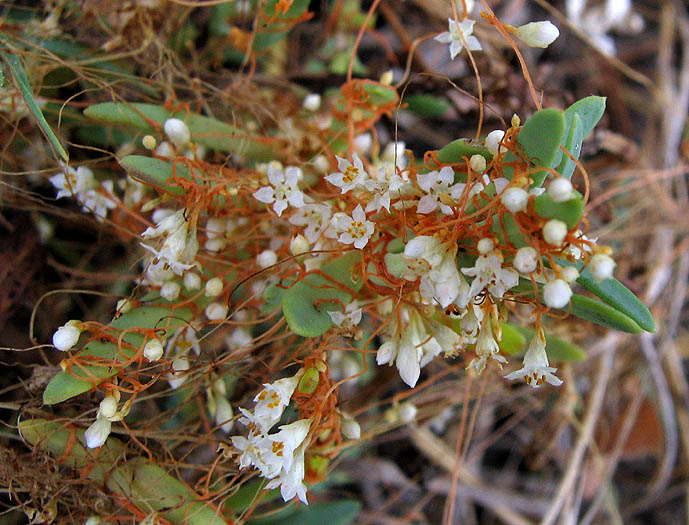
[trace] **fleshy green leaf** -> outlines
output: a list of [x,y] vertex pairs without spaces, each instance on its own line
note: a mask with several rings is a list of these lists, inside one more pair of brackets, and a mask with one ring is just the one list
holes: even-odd
[[165,121],[170,118],[177,118],[185,122],[190,131],[192,141],[212,149],[229,153],[242,153],[255,160],[271,160],[275,158],[276,150],[268,145],[254,140],[241,130],[223,122],[204,116],[191,113],[185,111],[171,112],[162,106],[143,103],[121,103],[107,102],[90,106],[83,111],[86,116],[95,120],[112,124],[133,127],[147,133],[161,134]]
[[37,121],[41,129],[57,153],[60,159],[66,162],[69,160],[69,156],[57,137],[46,120],[35,98],[25,71],[17,55],[12,54],[2,53],[2,55],[8,64],[15,82],[21,93],[26,103],[29,110]]
[[583,196],[575,191],[575,196],[570,200],[563,202],[555,202],[548,193],[544,193],[534,198],[533,204],[535,212],[544,219],[558,219],[564,222],[570,230],[576,227],[579,223],[583,214],[584,206]]
[[184,189],[179,186],[173,186],[167,183],[175,176],[191,180],[191,175],[187,166],[183,163],[177,163],[173,166],[170,162],[155,158],[146,156],[134,155],[130,155],[120,159],[120,165],[131,175],[135,178],[145,181],[157,187],[170,194],[178,196],[186,194]]
[[571,301],[571,311],[572,315],[588,320],[601,326],[618,330],[629,333],[642,333],[644,330],[632,319],[623,313],[604,303],[579,294],[573,294]]
[[[565,362],[573,362],[585,360],[587,355],[580,347],[572,343],[554,336],[546,334],[546,352],[550,360]],[[536,331],[532,328],[523,326],[515,325],[515,327],[524,337],[530,341]]]
[[[251,481],[243,485],[235,492],[224,501],[224,506],[238,512],[241,512],[249,508],[256,499],[262,493],[268,481],[260,479]],[[277,489],[268,490],[266,494],[262,496],[261,502],[266,503],[277,499],[280,495],[280,491]]]
[[458,139],[445,146],[437,152],[436,157],[441,163],[447,164],[451,164],[463,162],[463,157],[470,157],[476,154],[481,155],[488,161],[492,160],[493,155],[489,150],[483,147],[473,144],[466,139]]
[[452,107],[450,103],[445,98],[432,95],[422,94],[412,95],[404,97],[404,102],[407,106],[406,109],[415,113],[425,118],[436,118],[440,117],[449,111]]
[[[565,149],[577,160],[580,156],[584,137],[583,132],[583,126],[580,118],[578,114],[574,114],[568,133],[567,139],[564,145]],[[562,160],[559,165],[558,170],[564,178],[571,179],[577,164],[565,153],[561,152]]]
[[[564,113],[565,121],[565,132],[562,144],[565,148],[577,158],[579,157],[582,142],[592,131],[604,113],[607,100],[603,97],[591,96],[580,100],[571,105]],[[562,150],[558,152],[554,166],[559,164],[559,171],[564,176],[571,177],[571,173],[565,174],[571,169],[572,173],[576,165],[567,157],[563,158]],[[580,130],[575,129],[577,126],[575,117],[578,117]]]
[[[43,395],[43,402],[47,405],[56,404],[88,391],[96,385],[117,373],[117,366],[131,358],[136,351],[124,345],[120,349],[113,343],[94,340],[88,343],[79,354],[79,361],[72,365],[71,369],[59,372],[48,384]],[[187,325],[193,314],[189,308],[172,308],[156,306],[141,306],[115,319],[110,325],[116,332],[129,330],[123,338],[124,342],[135,347],[141,346],[144,337],[131,329],[136,327],[144,329],[165,329],[168,333]],[[90,365],[89,361],[99,363]]]
[[526,339],[519,329],[519,327],[508,323],[501,323],[502,338],[499,343],[499,347],[505,354],[510,355],[516,354],[525,348],[526,343]]
[[357,517],[362,507],[361,503],[355,500],[343,500],[339,501],[320,503],[313,503],[307,506],[302,506],[296,509],[292,507],[274,515],[260,518],[250,519],[247,521],[247,525],[345,525],[352,524]]
[[583,264],[580,262],[575,263],[557,258],[556,262],[563,266],[575,266],[580,270],[581,274],[577,281],[588,290],[611,306],[630,318],[640,327],[646,331],[651,332],[655,332],[655,322],[651,313],[647,306],[629,289],[616,279],[612,278],[601,281],[600,282],[595,279],[588,268],[582,270]]
[[[347,305],[355,298],[347,290],[358,291],[363,283],[362,277],[358,276],[360,256],[359,251],[350,251],[341,257],[323,266],[321,271],[336,281],[334,282],[317,273],[310,274],[293,285],[284,292],[282,299],[283,314],[290,328],[294,333],[306,337],[317,337],[325,333],[333,324],[328,311],[342,310],[342,305]],[[335,284],[340,282],[342,286]]]
[[363,84],[363,89],[369,96],[369,102],[375,106],[387,104],[396,100],[397,98],[397,93],[395,88],[376,83],[367,82]]

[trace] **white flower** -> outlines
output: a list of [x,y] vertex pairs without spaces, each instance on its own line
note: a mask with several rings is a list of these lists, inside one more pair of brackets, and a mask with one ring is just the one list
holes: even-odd
[[481,328],[476,343],[475,352],[477,357],[470,362],[467,368],[473,368],[479,374],[484,370],[488,359],[491,359],[499,363],[507,363],[506,359],[499,354],[499,348],[498,343],[495,339],[490,318],[486,318],[482,323]]
[[334,215],[331,220],[331,225],[335,233],[339,234],[338,241],[343,244],[353,244],[356,249],[363,249],[366,245],[374,232],[374,223],[367,220],[366,215],[360,204],[353,211],[351,216],[341,212]]
[[290,216],[289,222],[296,226],[305,226],[304,235],[308,241],[312,243],[316,242],[321,234],[329,225],[331,217],[331,209],[329,205],[317,203],[307,203],[297,211]]
[[572,291],[568,283],[562,279],[556,279],[549,282],[543,287],[543,301],[548,307],[557,308],[564,308],[569,302],[572,295]]
[[546,48],[559,37],[559,30],[555,25],[548,21],[539,21],[530,23],[517,27],[514,32],[519,39],[530,47]]
[[328,182],[341,189],[341,194],[344,194],[358,186],[363,186],[368,179],[368,175],[364,168],[361,160],[357,154],[353,152],[353,163],[343,158],[336,156],[339,172],[328,174],[325,178]]
[[264,384],[264,389],[255,396],[254,400],[257,404],[252,412],[239,408],[244,417],[239,420],[246,425],[252,424],[258,428],[261,432],[267,433],[280,419],[294,392],[299,382],[300,374],[294,376],[278,380],[270,384]]
[[613,272],[616,265],[615,261],[610,256],[603,254],[596,254],[591,259],[589,263],[589,268],[594,278],[598,281],[608,279],[613,277]]
[[101,447],[105,442],[111,431],[111,423],[109,419],[105,418],[97,418],[84,433],[87,448],[94,448]]
[[489,293],[496,298],[502,298],[505,292],[518,284],[519,278],[518,272],[511,268],[502,268],[502,254],[497,250],[486,255],[482,255],[477,258],[474,268],[462,268],[461,272],[466,275],[474,277],[469,293],[469,297],[474,297],[480,293],[483,289],[488,288]]
[[429,236],[417,236],[405,246],[404,254],[407,267],[404,278],[411,281],[421,278],[419,290],[422,297],[431,302],[436,302],[444,308],[460,297],[464,308],[470,299],[468,283],[459,275],[454,254],[447,245],[440,242],[437,238]]
[[198,249],[198,243],[195,225],[191,225],[184,215],[185,210],[181,209],[162,218],[154,227],[150,227],[141,234],[144,239],[165,237],[159,249],[153,247],[144,243],[140,243],[143,247],[153,253],[156,259],[161,262],[177,275],[181,275],[195,264],[194,260]]
[[366,182],[365,187],[373,193],[373,198],[366,204],[365,212],[378,211],[383,207],[390,213],[390,204],[391,198],[397,198],[401,196],[401,189],[406,183],[396,172],[388,173],[387,165],[383,165],[377,173],[375,177]]
[[183,355],[174,359],[172,366],[173,372],[168,375],[167,378],[168,382],[173,389],[178,389],[185,381],[186,383],[187,376],[186,372],[190,369],[190,364],[189,359]]
[[307,95],[304,99],[302,104],[303,108],[309,111],[315,112],[320,108],[321,102],[321,96],[318,94],[312,93]]
[[63,172],[51,177],[50,181],[58,191],[55,198],[69,197],[73,196],[80,202],[83,210],[92,212],[99,221],[107,217],[107,210],[114,209],[117,205],[113,199],[105,195],[102,190],[109,195],[113,195],[114,187],[112,181],[105,181],[101,184],[93,175],[92,171],[88,167],[81,166],[75,169],[61,163]]
[[301,208],[304,204],[304,194],[297,188],[298,181],[302,176],[301,170],[296,167],[287,167],[284,172],[270,165],[267,167],[267,175],[270,186],[263,187],[253,193],[254,198],[261,202],[268,204],[273,203],[273,209],[279,217],[289,204],[296,208]]
[[453,213],[452,209],[447,203],[460,196],[465,185],[461,183],[454,185],[454,172],[451,167],[445,166],[439,171],[432,171],[425,174],[417,174],[417,184],[426,194],[418,201],[417,212],[423,214],[428,214],[435,210],[439,207],[444,214],[449,215]]
[[458,22],[452,19],[448,19],[449,26],[449,30],[438,35],[434,39],[442,43],[450,44],[449,49],[452,61],[460,53],[464,46],[473,51],[481,50],[482,48],[476,37],[472,35],[475,22],[474,20],[466,20],[462,22]]
[[61,351],[68,351],[77,343],[81,332],[80,324],[81,322],[77,320],[72,320],[62,326],[60,326],[53,336],[52,341],[55,348]]
[[344,313],[338,310],[327,312],[333,323],[342,329],[343,335],[352,336],[354,335],[354,329],[360,322],[362,318],[362,308],[357,308],[357,302],[353,302],[348,304]]
[[509,380],[521,379],[522,378],[532,387],[536,388],[547,382],[555,386],[561,385],[562,381],[553,374],[558,370],[555,368],[549,367],[549,363],[545,349],[545,336],[541,330],[534,335],[523,359],[523,368],[506,375],[505,378]]

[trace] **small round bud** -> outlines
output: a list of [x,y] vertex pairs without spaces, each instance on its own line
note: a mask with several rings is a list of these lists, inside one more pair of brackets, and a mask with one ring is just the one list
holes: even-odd
[[486,147],[493,155],[497,155],[500,144],[505,135],[505,131],[501,130],[494,130],[487,135],[485,142]]
[[578,269],[572,266],[566,266],[561,271],[561,276],[563,280],[570,284],[574,283],[578,279],[580,275]]
[[486,168],[486,162],[485,158],[481,155],[476,154],[471,156],[470,161],[470,166],[472,170],[478,173],[483,173]]
[[589,267],[592,274],[597,281],[601,281],[613,277],[613,272],[616,265],[615,261],[610,256],[602,254],[596,254],[590,259]]
[[314,166],[317,170],[321,172],[325,172],[329,171],[330,167],[329,163],[327,159],[324,155],[317,155],[313,160]]
[[173,157],[175,153],[170,143],[166,141],[162,141],[156,148],[155,152],[158,156],[165,157]]
[[131,300],[124,298],[119,300],[118,300],[116,304],[116,312],[119,314],[124,314],[132,310],[133,305]]
[[501,201],[506,208],[513,213],[526,210],[528,199],[528,193],[523,188],[515,187],[510,187],[504,191],[501,197]]
[[151,339],[144,345],[143,354],[145,358],[149,361],[155,361],[159,360],[162,356],[164,351],[161,341],[157,339]]
[[523,247],[518,249],[513,262],[514,267],[519,273],[527,274],[535,271],[538,265],[539,257],[538,251],[531,247]]
[[356,440],[360,439],[361,435],[361,428],[359,424],[355,419],[346,417],[348,418],[343,418],[341,425],[341,429],[342,433],[347,439]]
[[181,120],[176,118],[172,118],[165,121],[164,126],[164,131],[171,141],[178,147],[183,146],[189,142],[191,137],[190,132],[186,124]]
[[220,237],[216,237],[207,239],[204,245],[205,249],[211,252],[217,253],[221,251],[225,248],[227,244],[227,239]]
[[548,21],[539,21],[530,23],[517,27],[514,32],[519,39],[530,47],[546,48],[559,37],[559,30],[555,25]]
[[163,284],[161,288],[160,293],[161,297],[169,301],[173,301],[178,298],[179,294],[181,290],[181,286],[177,282],[169,281]]
[[99,408],[99,417],[110,419],[116,414],[117,410],[117,401],[114,396],[108,395],[100,402]]
[[215,297],[219,295],[222,291],[224,287],[223,282],[219,277],[215,277],[209,280],[208,280],[205,286],[205,295],[208,297]]
[[297,234],[291,239],[289,248],[292,255],[299,255],[309,251],[310,245],[307,239],[301,234]]
[[574,198],[572,183],[567,179],[563,177],[557,177],[548,185],[548,193],[554,202],[564,202]]
[[228,310],[227,306],[221,303],[213,302],[208,305],[205,310],[206,317],[210,320],[219,320],[223,319],[227,316]]
[[384,85],[391,85],[394,79],[394,75],[393,70],[390,69],[382,73],[381,77],[380,78],[380,83]]
[[111,430],[111,424],[110,420],[103,418],[99,418],[85,431],[84,436],[87,448],[97,448],[102,446],[105,442]]
[[142,139],[142,144],[144,148],[150,151],[152,151],[156,148],[157,144],[157,140],[151,135],[145,135]]
[[548,307],[557,308],[564,308],[569,302],[572,295],[572,291],[568,283],[561,279],[556,279],[544,285],[543,292],[543,301]]
[[492,251],[495,246],[494,240],[490,238],[483,238],[478,241],[477,246],[478,251],[481,255],[485,255]]
[[99,517],[95,516],[91,516],[86,520],[84,525],[101,525],[102,521]]
[[266,268],[275,264],[278,259],[277,255],[274,251],[270,250],[265,250],[257,256],[257,264],[262,268]]
[[556,219],[551,219],[543,226],[542,232],[544,240],[549,244],[555,246],[561,246],[568,232],[567,226],[563,221]]
[[312,93],[306,96],[303,101],[303,108],[309,111],[313,111],[313,112],[317,111],[320,107],[321,103],[321,95]]
[[225,397],[220,396],[216,399],[215,416],[215,421],[225,433],[229,433],[233,426],[233,421],[234,413],[231,405]]
[[418,410],[416,406],[409,402],[399,405],[399,414],[400,420],[404,423],[409,423],[413,421],[416,417]]
[[520,118],[517,114],[513,114],[512,118],[511,119],[511,126],[514,128],[519,127],[521,123],[521,119]]
[[200,289],[201,285],[201,279],[199,275],[193,272],[188,272],[184,274],[183,281],[184,287],[188,290],[195,290]]
[[80,336],[81,330],[78,325],[79,321],[73,320],[58,328],[58,329],[54,334],[52,340],[54,346],[61,351],[68,351],[76,344]]

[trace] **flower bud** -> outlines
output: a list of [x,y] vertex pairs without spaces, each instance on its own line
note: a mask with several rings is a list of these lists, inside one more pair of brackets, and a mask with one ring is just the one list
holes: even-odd
[[215,277],[206,282],[205,288],[205,295],[208,297],[215,297],[219,295],[222,291],[224,286],[222,280],[219,278]]
[[413,404],[409,402],[399,405],[399,414],[400,420],[404,423],[408,423],[413,422],[416,417],[418,411],[417,407]]
[[118,300],[116,304],[116,312],[119,314],[123,314],[128,312],[131,311],[133,306],[132,301],[126,298],[125,298]]
[[117,401],[113,395],[107,395],[100,403],[98,413],[98,417],[103,418],[110,419],[116,414],[117,410]]
[[79,338],[81,331],[80,326],[79,328],[80,321],[74,320],[70,320],[69,322],[59,328],[54,334],[52,340],[54,346],[61,351],[68,351],[76,344]]
[[548,21],[539,21],[530,23],[517,27],[514,32],[519,39],[530,47],[546,48],[559,37],[559,30],[555,25]]
[[157,142],[155,138],[151,135],[145,135],[142,139],[142,144],[144,148],[150,151],[154,150],[156,148]]
[[306,96],[303,101],[303,108],[309,111],[313,111],[313,112],[317,111],[320,107],[321,103],[321,95],[312,93]]
[[499,146],[501,142],[505,135],[505,131],[501,130],[494,130],[487,135],[485,142],[486,147],[493,155],[497,155]]
[[548,193],[554,202],[564,202],[574,198],[572,182],[564,177],[557,177],[548,185]]
[[190,132],[186,124],[181,120],[176,118],[172,118],[165,121],[164,126],[164,131],[171,141],[178,147],[184,146],[186,144],[190,141]]
[[176,389],[183,384],[186,380],[186,376],[185,372],[189,370],[190,366],[190,362],[186,356],[178,356],[172,363],[173,373],[168,376],[168,381],[172,389]]
[[492,251],[495,246],[494,240],[490,238],[483,238],[478,241],[477,246],[478,251],[481,255],[485,255]]
[[[163,141],[156,148],[155,152],[158,156],[165,157],[174,157],[174,151],[172,147],[169,142]],[[155,218],[154,221],[155,223]]]
[[181,289],[180,285],[176,282],[172,281],[168,281],[163,284],[161,288],[160,293],[161,297],[169,301],[173,301],[178,298]]
[[578,269],[573,266],[566,266],[561,271],[561,276],[564,281],[570,284],[574,283],[578,279],[580,275]]
[[342,433],[347,439],[356,440],[360,439],[361,435],[361,428],[359,424],[354,418],[344,417],[341,424],[341,429]]
[[556,279],[544,285],[543,292],[543,298],[544,302],[548,307],[557,308],[564,308],[568,304],[572,294],[569,284],[562,279]]
[[205,310],[205,314],[208,319],[213,321],[218,320],[224,319],[227,315],[228,311],[228,307],[226,305],[216,302],[212,302],[207,306]]
[[310,250],[310,245],[307,239],[301,234],[297,234],[291,239],[289,248],[291,254],[296,256],[302,254]]
[[535,271],[538,265],[539,255],[535,249],[531,247],[523,247],[518,249],[513,262],[514,267],[519,273],[527,274]]
[[144,345],[143,352],[144,357],[149,361],[155,361],[159,360],[162,356],[164,351],[161,341],[157,339],[151,339]]
[[201,286],[201,279],[199,275],[193,272],[188,272],[184,274],[183,281],[184,287],[188,290],[198,290]]
[[616,265],[615,261],[610,256],[602,254],[596,254],[591,258],[589,267],[592,274],[597,281],[601,281],[613,277],[613,272]]
[[87,448],[94,448],[101,447],[105,442],[111,431],[111,423],[108,419],[102,418],[98,418],[84,433]]
[[542,232],[544,240],[549,244],[555,246],[561,246],[568,232],[567,226],[563,221],[556,219],[551,219],[543,226]]
[[270,250],[265,250],[257,256],[257,264],[262,268],[266,268],[275,264],[278,259],[277,255],[274,251]]
[[232,418],[235,416],[231,405],[225,397],[221,396],[216,396],[215,424],[221,425],[221,429],[228,434],[232,428],[233,424]]
[[486,162],[485,158],[481,155],[476,154],[471,156],[470,161],[470,166],[472,170],[478,173],[483,173],[486,168]]
[[513,213],[525,210],[528,202],[528,193],[523,188],[515,187],[510,187],[504,191],[501,197],[501,201],[506,208]]

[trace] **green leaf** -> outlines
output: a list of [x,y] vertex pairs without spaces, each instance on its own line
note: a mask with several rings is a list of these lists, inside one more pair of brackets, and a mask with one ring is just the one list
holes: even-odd
[[[523,237],[522,233],[515,220],[513,214],[505,211],[501,216],[502,224],[496,216],[491,229],[499,238],[503,243],[508,242],[518,249],[527,246],[528,244]],[[505,240],[505,234],[507,237]]]
[[[550,168],[555,167],[558,154],[562,155],[559,148],[565,133],[565,117],[562,111],[552,108],[547,108],[537,112],[525,122],[517,136],[517,141],[521,147],[524,155],[532,167],[543,167]],[[534,180],[533,187],[540,187],[548,174],[547,170],[533,172],[530,177]],[[518,161],[518,157],[508,150],[502,162],[509,163]],[[506,178],[511,179],[515,170],[510,166],[503,166],[503,174]]]
[[492,160],[493,156],[489,150],[483,147],[474,144],[470,141],[466,139],[457,139],[440,149],[436,155],[437,160],[444,164],[452,164],[464,162],[463,157],[470,157],[476,154],[481,155],[488,161]]
[[[578,114],[574,114],[564,146],[568,153],[577,160],[580,156],[583,140],[584,139],[582,122]],[[564,178],[571,179],[577,164],[567,155],[561,151],[562,160],[559,165],[558,170]]]
[[42,131],[54,148],[61,160],[68,162],[69,156],[57,137],[46,120],[35,98],[25,71],[17,55],[12,54],[2,53],[2,55],[7,62],[12,73],[14,80],[22,95],[30,111],[38,123]]
[[367,82],[363,84],[363,89],[369,96],[368,102],[375,106],[387,104],[396,100],[397,98],[397,92],[395,88],[386,86],[381,84]]
[[134,155],[129,155],[120,160],[120,165],[131,175],[135,178],[142,180],[159,188],[168,193],[178,196],[184,195],[185,191],[182,187],[169,185],[168,181],[172,180],[174,175],[191,181],[191,175],[187,166],[183,163],[177,163],[173,166],[170,162],[155,158],[146,156]]
[[[43,395],[43,404],[50,405],[59,403],[88,391],[104,380],[117,374],[117,366],[129,359],[135,354],[135,350],[123,345],[120,349],[116,344],[94,340],[86,344],[85,348],[79,353],[79,361],[72,365],[72,369],[59,372],[48,384]],[[114,320],[110,325],[116,333],[126,330],[132,330],[122,337],[125,343],[137,347],[143,343],[143,337],[131,328],[151,329],[155,328],[167,330],[169,336],[171,332],[187,325],[194,313],[188,308],[174,308],[155,306],[140,306]],[[98,364],[83,364],[97,359]]]
[[340,500],[340,501],[320,503],[313,503],[307,506],[302,506],[297,509],[291,508],[286,512],[260,518],[249,519],[246,525],[347,525],[354,522],[361,510],[362,504],[355,500]]
[[499,343],[499,347],[505,354],[510,355],[518,353],[525,348],[526,342],[524,335],[520,331],[518,326],[506,323],[501,323],[502,338]]
[[404,102],[407,106],[406,109],[415,113],[425,118],[437,118],[447,113],[452,107],[446,98],[431,95],[421,94],[416,95],[409,95],[404,98]]
[[126,459],[127,449],[121,441],[111,436],[100,449],[92,450],[85,448],[84,429],[74,429],[70,423],[41,419],[19,421],[19,430],[24,439],[34,446],[60,459],[61,464],[84,472],[87,477],[100,483],[104,483],[108,490],[125,498],[147,514],[152,510],[158,511],[163,518],[173,523],[182,523],[195,525],[222,524],[227,523],[213,507],[184,484],[156,465],[143,458]]
[[624,285],[616,279],[612,278],[601,281],[597,281],[593,276],[588,268],[582,269],[583,263],[579,262],[575,263],[558,258],[554,260],[562,266],[575,266],[582,273],[576,281],[588,290],[614,308],[629,317],[640,327],[646,331],[653,333],[656,329],[654,318],[646,305],[630,290]]
[[217,120],[185,111],[172,112],[162,106],[143,103],[121,103],[107,102],[90,106],[84,110],[84,114],[91,119],[112,124],[133,127],[147,133],[161,134],[165,121],[173,117],[184,121],[190,130],[192,141],[212,149],[229,153],[242,153],[255,160],[261,161],[274,159],[276,155],[276,150],[268,145],[254,140],[238,128]]
[[[546,352],[550,360],[565,362],[573,362],[585,360],[587,355],[580,347],[572,343],[549,334],[546,334]],[[530,341],[536,331],[532,328],[523,326],[515,325],[515,327],[524,337]]]
[[[359,274],[360,252],[354,250],[323,266],[321,271],[332,278],[334,282],[317,273],[310,274],[293,285],[284,292],[282,299],[283,314],[290,328],[293,332],[304,337],[317,337],[325,333],[333,324],[328,311],[342,310],[341,305],[346,305],[356,298],[346,290],[358,291],[364,283]],[[336,284],[341,283],[342,287]]]
[[540,216],[545,219],[558,219],[566,223],[569,230],[574,229],[579,223],[583,214],[584,208],[583,196],[574,190],[575,197],[565,202],[555,202],[548,193],[544,193],[534,198],[534,211]]
[[[261,479],[251,481],[243,485],[235,492],[224,501],[224,506],[238,512],[242,512],[250,507],[263,490],[268,481]],[[280,495],[280,491],[276,489],[266,491],[267,493],[262,497],[261,502],[266,503],[277,499]]]
[[623,313],[612,307],[606,304],[582,295],[574,294],[571,300],[571,313],[577,317],[588,320],[601,326],[618,330],[629,333],[642,333],[643,329],[632,319]]

